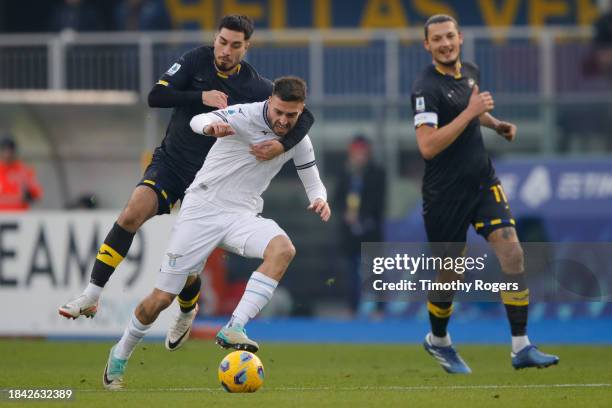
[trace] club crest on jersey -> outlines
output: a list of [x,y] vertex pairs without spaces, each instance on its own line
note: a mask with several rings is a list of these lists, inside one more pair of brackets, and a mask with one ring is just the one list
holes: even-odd
[[171,76],[178,72],[181,67],[181,64],[177,63],[175,63],[168,69],[167,74]]
[[474,88],[472,87],[476,84],[475,83],[474,79],[470,78],[468,80],[468,85],[470,88]]
[[420,113],[425,111],[425,102],[424,97],[417,97],[416,100],[416,111]]
[[176,260],[179,258],[183,256],[183,255],[168,253],[167,252],[168,259],[169,257],[168,264],[171,267],[175,267],[176,265]]

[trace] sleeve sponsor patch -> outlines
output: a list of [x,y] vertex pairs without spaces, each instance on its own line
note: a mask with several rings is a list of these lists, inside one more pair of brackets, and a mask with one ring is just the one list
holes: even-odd
[[414,123],[415,127],[418,127],[425,124],[430,125],[437,126],[438,124],[438,117],[437,113],[429,112],[423,112],[415,115],[414,119]]
[[177,63],[174,63],[168,70],[166,73],[171,76],[178,72],[181,67],[181,64]]
[[424,97],[420,96],[422,97],[417,97],[416,100],[415,106],[416,112],[418,112],[420,113],[425,111],[425,102]]

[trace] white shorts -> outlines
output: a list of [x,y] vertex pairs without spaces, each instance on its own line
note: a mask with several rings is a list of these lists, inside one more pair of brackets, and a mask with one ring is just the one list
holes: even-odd
[[268,244],[275,236],[288,236],[275,221],[251,214],[233,212],[220,208],[209,202],[204,201],[194,195],[188,193],[183,202],[177,219],[172,229],[170,240],[157,279],[156,288],[172,294],[179,294],[183,288],[188,276],[201,273],[208,257],[216,247],[220,247],[238,255],[250,258],[262,258]]

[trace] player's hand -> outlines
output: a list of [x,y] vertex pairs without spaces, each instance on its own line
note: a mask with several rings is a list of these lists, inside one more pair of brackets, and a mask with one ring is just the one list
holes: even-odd
[[470,97],[468,108],[473,115],[473,117],[478,117],[484,113],[492,111],[494,108],[494,101],[492,95],[488,92],[484,92],[480,93],[479,88],[477,84],[475,84],[472,89],[472,93]]
[[509,142],[513,141],[515,139],[516,135],[517,129],[516,125],[513,124],[508,122],[500,121],[496,127],[495,129],[497,133],[503,137]]
[[255,156],[257,160],[261,161],[265,161],[270,160],[285,152],[284,151],[284,147],[279,141],[275,140],[269,140],[256,144],[250,145],[250,153]]
[[223,137],[235,134],[235,132],[231,125],[222,121],[214,122],[204,127],[203,132],[206,135],[216,137]]
[[331,210],[328,203],[322,199],[318,198],[308,207],[308,211],[309,210],[313,211],[321,216],[322,221],[327,222],[330,218],[331,214]]
[[228,96],[224,93],[216,90],[212,90],[210,91],[206,91],[202,92],[202,104],[219,109],[223,109],[228,106],[227,101]]

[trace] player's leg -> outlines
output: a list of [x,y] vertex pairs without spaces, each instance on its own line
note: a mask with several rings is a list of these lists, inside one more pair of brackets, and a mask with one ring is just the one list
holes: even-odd
[[128,253],[136,232],[146,221],[156,215],[169,213],[173,204],[182,196],[175,191],[184,191],[184,184],[171,169],[167,167],[159,157],[154,156],[153,160],[145,172],[143,178],[133,192],[126,206],[122,211],[101,246],[94,262],[89,283],[81,295],[61,306],[58,311],[62,316],[75,319],[82,315],[93,317],[97,311],[99,298],[104,287],[116,269]]
[[489,188],[485,191],[476,212],[476,221],[474,225],[478,233],[482,235],[488,241],[495,252],[505,277],[506,283],[514,284],[515,290],[501,292],[501,298],[505,308],[511,331],[512,341],[512,362],[516,369],[533,366],[544,367],[558,363],[558,357],[542,353],[530,343],[527,333],[529,298],[529,292],[524,264],[524,254],[514,226],[515,222],[501,184],[498,180],[493,180]]
[[[167,259],[163,267],[171,271],[188,269],[188,278],[178,293],[178,301],[180,308],[167,332],[164,344],[167,350],[174,351],[180,348],[189,338],[193,322],[199,312],[198,301],[201,290],[201,281],[200,276],[207,258],[219,243],[226,232],[228,222],[223,216],[223,211],[208,203],[200,201],[194,193],[188,193],[182,205],[178,220],[173,228],[173,232],[166,255]],[[196,259],[197,263],[189,260]]]
[[[123,379],[128,362],[134,350],[150,329],[157,318],[160,312],[167,308],[172,302],[176,294],[155,288],[145,299],[138,304],[120,340],[111,348],[103,376],[103,384],[106,389],[113,390],[117,390],[123,388]],[[169,277],[175,282],[171,286],[177,288],[185,282],[186,276],[174,274]]]
[[196,318],[199,311],[198,301],[201,289],[201,279],[199,274],[189,276],[185,285],[179,294],[178,299],[180,310],[177,314],[173,323],[169,329],[166,336],[165,345],[166,349],[170,351],[178,350],[186,341],[189,337],[194,319]]
[[[471,208],[470,201],[462,199],[456,199],[430,205],[424,216],[427,235],[433,255],[444,258],[461,256],[464,251]],[[426,351],[435,358],[446,372],[456,374],[471,373],[470,369],[453,347],[450,335],[447,329],[452,313],[454,292],[433,290],[428,292],[428,301],[427,306],[431,330],[426,336],[423,344]],[[462,279],[463,275],[456,273],[452,270],[439,270],[437,276],[437,282],[445,283]]]
[[123,377],[128,360],[136,346],[148,331],[160,312],[169,306],[173,300],[186,286],[187,277],[202,270],[203,264],[208,256],[220,241],[224,231],[219,222],[211,221],[201,203],[188,196],[185,200],[173,229],[165,256],[159,271],[154,291],[138,305],[121,339],[111,350],[103,379],[104,386],[109,389],[117,389],[123,387]]
[[104,287],[112,274],[127,254],[132,243],[135,234],[142,224],[157,213],[158,201],[156,193],[148,187],[138,186],[133,192],[132,196],[107,235],[97,254],[92,270],[90,281],[82,294],[78,297],[61,306],[58,311],[62,316],[75,319],[82,315],[89,317],[93,317],[97,311],[98,300]]
[[291,241],[284,231],[273,221],[259,217],[252,217],[248,219],[243,219],[236,223],[236,228],[232,228],[223,242],[224,247],[243,256],[251,258],[262,258],[264,262],[251,274],[242,297],[233,313],[231,318],[227,325],[223,327],[216,337],[217,343],[226,348],[242,349],[255,352],[259,349],[258,344],[247,337],[244,328],[249,321],[256,316],[271,299],[278,283],[282,278],[295,255],[295,249]]

